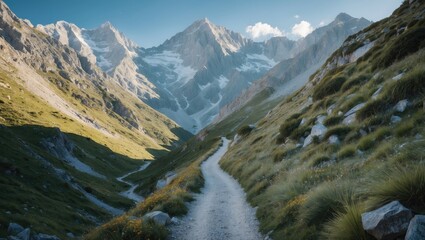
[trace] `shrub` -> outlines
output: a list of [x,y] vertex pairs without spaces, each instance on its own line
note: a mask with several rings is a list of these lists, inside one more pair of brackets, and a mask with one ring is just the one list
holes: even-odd
[[339,159],[343,159],[349,157],[351,157],[355,155],[356,149],[353,145],[350,144],[343,147],[342,148],[339,152],[338,150],[337,157]]
[[423,213],[425,212],[425,166],[417,166],[413,169],[406,169],[398,168],[384,173],[383,178],[375,183],[370,189],[370,201],[369,199],[370,209],[374,209],[392,201],[398,200],[405,206],[414,210],[415,211]]
[[176,197],[172,197],[166,201],[162,204],[161,205],[158,210],[160,210],[169,214],[173,216],[179,216],[183,215],[187,213],[188,209],[184,202],[182,198]]
[[245,125],[238,129],[237,133],[239,133],[237,134],[241,136],[245,136],[249,134],[250,134],[253,129],[251,126]]
[[350,203],[354,201],[354,192],[352,188],[347,184],[324,183],[309,193],[305,202],[300,209],[300,220],[307,225],[314,225],[319,226],[328,221],[331,220],[335,213],[343,210],[345,203]]
[[289,137],[292,132],[300,125],[301,121],[301,119],[290,119],[292,120],[287,120],[285,123],[280,126],[279,132],[280,134],[278,140],[280,143],[284,142],[287,137]]
[[313,94],[313,98],[316,100],[319,100],[329,95],[331,95],[339,91],[344,83],[346,79],[344,76],[335,76],[337,77],[323,79],[321,83],[315,87]]
[[364,230],[362,224],[361,218],[361,214],[364,210],[357,204],[351,204],[344,207],[343,211],[338,212],[335,217],[335,218],[325,225],[324,230],[321,235],[324,239],[337,240],[365,240],[372,239]]

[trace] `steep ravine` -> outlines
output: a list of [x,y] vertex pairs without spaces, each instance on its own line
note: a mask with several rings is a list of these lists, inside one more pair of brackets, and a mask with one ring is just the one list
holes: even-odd
[[223,138],[223,145],[215,154],[210,157],[200,166],[205,180],[205,186],[202,193],[196,196],[196,200],[190,204],[188,215],[183,218],[178,224],[171,227],[171,232],[170,239],[203,239],[207,240],[220,239],[241,239],[248,240],[263,239],[258,229],[259,223],[255,216],[255,210],[247,203],[244,191],[236,180],[222,170],[218,163],[227,151],[229,144],[229,140]]

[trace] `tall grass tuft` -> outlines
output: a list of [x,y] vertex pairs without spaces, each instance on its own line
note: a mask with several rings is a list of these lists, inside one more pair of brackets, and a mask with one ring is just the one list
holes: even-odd
[[425,166],[416,166],[415,169],[406,169],[398,168],[384,173],[384,175],[381,180],[375,183],[370,189],[370,193],[369,204],[372,209],[382,206],[391,201],[398,200],[405,206],[414,210],[415,211],[423,213],[425,212]]
[[341,211],[336,214],[335,218],[325,225],[321,235],[324,239],[335,240],[367,240],[372,239],[364,230],[362,226],[361,218],[361,214],[363,211],[362,207],[357,204],[349,204],[344,207],[343,211]]
[[300,221],[308,225],[314,225],[319,226],[328,221],[332,219],[336,213],[342,211],[346,203],[352,203],[355,198],[353,188],[348,184],[324,183],[309,193],[304,204],[300,207]]

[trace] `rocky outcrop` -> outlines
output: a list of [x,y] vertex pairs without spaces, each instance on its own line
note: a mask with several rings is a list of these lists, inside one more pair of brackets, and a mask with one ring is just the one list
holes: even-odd
[[153,220],[156,224],[164,226],[170,224],[171,222],[171,220],[168,214],[160,211],[153,211],[155,212],[150,212],[144,215],[143,218],[143,219],[148,220]]
[[8,235],[7,239],[12,240],[59,240],[61,239],[53,235],[49,235],[41,233],[32,233],[31,229],[29,228],[25,228],[25,229],[20,225],[16,223],[10,223],[8,227],[8,231],[7,232]]
[[413,212],[405,207],[398,201],[394,201],[382,207],[372,211],[364,213],[361,215],[363,227],[366,231],[377,239],[388,239],[386,240],[396,239],[405,235],[409,225],[410,220],[413,218]]

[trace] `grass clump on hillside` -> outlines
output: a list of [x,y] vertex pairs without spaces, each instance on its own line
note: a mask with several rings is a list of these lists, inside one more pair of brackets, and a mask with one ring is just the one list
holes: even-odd
[[286,138],[288,138],[294,130],[298,128],[300,126],[301,120],[302,119],[290,119],[292,120],[288,120],[283,124],[281,125],[279,129],[279,133],[280,133],[277,139],[277,143],[281,143],[285,142]]
[[375,61],[375,68],[384,68],[389,66],[395,62],[402,59],[407,56],[417,51],[425,46],[425,27],[419,27],[417,28],[410,29],[405,33],[404,33],[394,41],[391,45],[384,49],[384,52],[380,58]]
[[313,93],[313,99],[318,100],[331,95],[338,92],[341,88],[346,80],[346,77],[341,75],[334,77],[330,78],[326,78],[321,81],[319,85],[316,86]]
[[417,166],[413,169],[405,169],[399,168],[386,172],[381,180],[377,181],[371,188],[369,192],[371,193],[369,203],[370,208],[373,209],[395,200],[399,200],[403,205],[418,212],[425,213],[425,166]]
[[357,204],[350,204],[345,206],[343,210],[336,213],[335,218],[325,225],[324,230],[321,234],[324,239],[335,240],[365,240],[372,239],[364,230],[362,224],[361,218],[361,214],[364,212],[362,207]]
[[337,158],[341,160],[342,159],[354,156],[356,152],[356,149],[354,145],[350,144],[351,145],[346,145],[342,147],[340,151],[338,151],[337,156]]
[[319,226],[328,221],[332,219],[336,213],[343,210],[345,204],[353,202],[354,196],[354,192],[352,188],[347,184],[325,183],[318,187],[308,194],[305,203],[301,206],[299,218],[306,224],[309,225],[313,225]]
[[253,129],[254,128],[248,125],[245,125],[238,129],[237,133],[239,134],[237,135],[244,136],[245,136],[249,134]]

